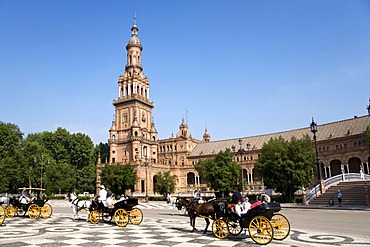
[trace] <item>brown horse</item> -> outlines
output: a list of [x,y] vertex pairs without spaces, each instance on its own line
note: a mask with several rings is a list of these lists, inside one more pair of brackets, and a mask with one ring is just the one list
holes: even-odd
[[196,231],[195,225],[195,221],[196,217],[200,217],[204,218],[206,222],[206,226],[204,230],[204,235],[207,231],[208,227],[210,223],[210,219],[214,220],[215,218],[215,212],[214,207],[212,202],[208,202],[200,204],[196,201],[188,199],[182,198],[178,198],[177,203],[177,207],[180,211],[183,206],[187,209],[190,219],[190,224],[193,228],[192,232]]

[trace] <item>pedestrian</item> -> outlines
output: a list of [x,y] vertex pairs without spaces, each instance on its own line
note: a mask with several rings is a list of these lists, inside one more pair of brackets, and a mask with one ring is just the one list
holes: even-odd
[[340,190],[338,190],[337,197],[340,208],[342,205],[342,194]]

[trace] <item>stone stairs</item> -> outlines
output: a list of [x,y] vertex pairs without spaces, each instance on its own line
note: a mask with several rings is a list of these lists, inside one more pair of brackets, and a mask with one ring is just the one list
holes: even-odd
[[353,182],[341,182],[335,186],[331,186],[325,193],[314,199],[310,203],[310,205],[329,205],[329,200],[332,198],[334,201],[336,207],[338,205],[337,194],[339,189],[343,195],[342,200],[342,205],[359,205],[366,206],[365,191],[364,184],[365,186],[365,181],[355,181]]

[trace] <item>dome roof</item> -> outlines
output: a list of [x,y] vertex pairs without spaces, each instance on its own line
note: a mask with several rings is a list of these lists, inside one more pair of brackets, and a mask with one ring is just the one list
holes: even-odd
[[142,46],[138,37],[137,32],[138,32],[138,28],[135,23],[131,28],[132,34],[132,35],[126,47],[127,50],[130,46],[138,46],[142,51]]
[[137,35],[132,35],[128,43],[130,45],[141,45],[139,39]]

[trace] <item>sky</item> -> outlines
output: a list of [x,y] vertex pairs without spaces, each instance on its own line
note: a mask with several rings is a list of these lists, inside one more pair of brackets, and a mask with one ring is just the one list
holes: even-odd
[[139,38],[143,46],[142,63],[145,75],[149,78],[151,99],[154,103],[153,115],[159,139],[169,138],[172,133],[177,134],[183,117],[188,124],[189,131],[194,138],[201,139],[206,127],[213,141],[274,133],[289,130],[308,127],[313,116],[318,125],[366,115],[370,96],[370,0],[323,0],[282,1],[270,0],[256,1],[245,0],[129,1],[65,0],[41,1],[0,0],[0,121],[17,125],[24,134],[54,131],[60,126],[72,133],[81,132],[87,134],[95,144],[107,142],[114,113],[112,101],[118,97],[118,78],[124,71],[126,63],[126,46],[131,36],[131,28],[136,14]]

